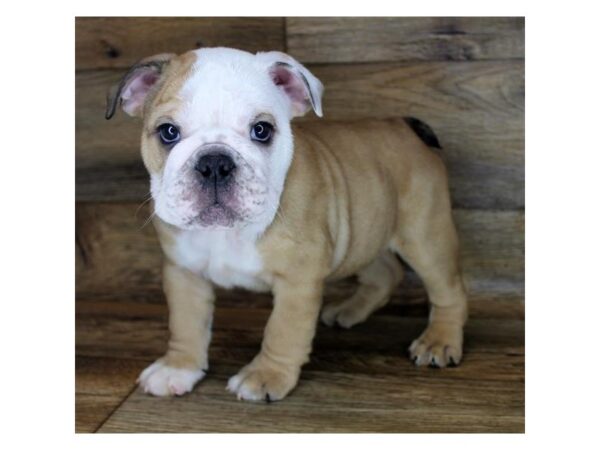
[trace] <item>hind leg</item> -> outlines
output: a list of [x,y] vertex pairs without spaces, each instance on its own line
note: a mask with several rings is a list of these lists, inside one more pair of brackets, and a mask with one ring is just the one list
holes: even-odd
[[388,301],[392,292],[402,279],[403,275],[403,270],[400,263],[392,252],[385,250],[374,261],[358,273],[359,286],[356,292],[352,297],[326,305],[321,315],[322,322],[329,326],[337,324],[344,328],[349,328],[356,324],[364,322],[371,313],[385,305]]
[[441,200],[427,208],[422,208],[417,215],[406,221],[391,242],[391,248],[396,251],[409,263],[422,279],[426,288],[431,306],[428,325],[424,332],[409,347],[410,356],[416,365],[431,365],[435,367],[441,367],[458,364],[462,358],[463,328],[467,318],[467,298],[459,266],[459,253],[458,240],[452,218],[449,201],[446,196],[442,196]]

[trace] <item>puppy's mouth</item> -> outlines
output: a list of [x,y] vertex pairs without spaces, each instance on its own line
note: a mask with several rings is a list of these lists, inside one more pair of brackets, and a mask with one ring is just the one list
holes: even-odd
[[202,210],[195,220],[191,223],[189,225],[199,224],[205,227],[215,226],[232,227],[236,221],[240,219],[239,214],[230,207],[216,200],[213,203],[203,208]]
[[216,148],[213,146],[207,151],[189,158],[181,168],[168,174],[168,179],[158,176],[153,179],[153,196],[156,195],[156,213],[163,220],[175,226],[188,230],[219,227],[230,228],[252,223],[254,218],[261,217],[266,207],[269,190],[265,177],[236,153],[232,151],[227,152],[221,147]]

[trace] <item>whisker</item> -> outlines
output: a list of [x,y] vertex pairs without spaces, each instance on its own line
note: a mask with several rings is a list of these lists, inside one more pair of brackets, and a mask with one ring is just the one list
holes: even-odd
[[135,212],[134,214],[134,218],[137,218],[140,211],[145,204],[152,200],[152,198],[151,193],[146,194],[147,198],[137,207]]
[[149,216],[144,223],[139,229],[140,230],[141,230],[147,226],[152,220],[155,215],[155,214],[154,210]]

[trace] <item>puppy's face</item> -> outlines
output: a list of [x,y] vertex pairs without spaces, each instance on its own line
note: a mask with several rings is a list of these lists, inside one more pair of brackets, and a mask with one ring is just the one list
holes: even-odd
[[289,56],[278,52],[252,54],[232,49],[212,48],[189,52],[180,56],[160,55],[142,61],[125,76],[109,106],[107,117],[112,116],[119,100],[126,113],[143,117],[142,156],[151,177],[151,192],[155,205],[155,213],[163,220],[182,229],[246,226],[252,224],[267,226],[276,214],[286,174],[292,159],[293,143],[290,120],[312,108],[321,116],[322,85],[310,72]]

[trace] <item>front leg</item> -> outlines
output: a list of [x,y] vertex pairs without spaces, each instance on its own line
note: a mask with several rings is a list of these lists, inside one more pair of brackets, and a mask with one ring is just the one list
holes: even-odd
[[209,282],[178,266],[169,261],[164,264],[163,277],[163,284],[169,308],[169,323],[170,337],[166,354],[143,371],[138,380],[145,392],[158,396],[181,395],[192,390],[193,386],[204,377],[208,368],[208,347],[211,335],[211,328],[214,305],[214,294],[213,289]]
[[228,381],[228,389],[237,395],[238,399],[275,401],[283,399],[297,384],[300,373],[301,366],[308,361],[317,324],[322,294],[323,284],[321,280],[313,282],[308,281],[298,282],[283,279],[275,280],[273,291],[274,295],[274,307],[265,329],[261,350],[254,360]]

